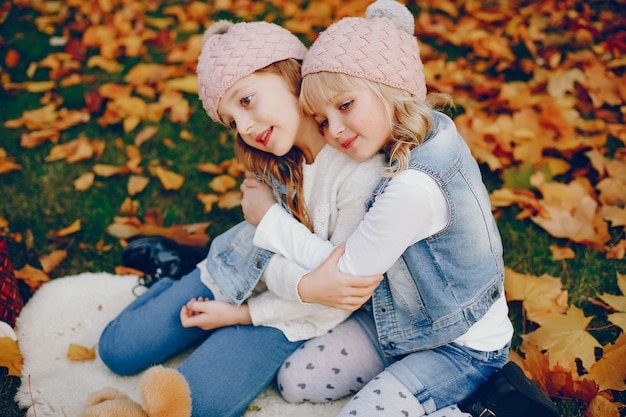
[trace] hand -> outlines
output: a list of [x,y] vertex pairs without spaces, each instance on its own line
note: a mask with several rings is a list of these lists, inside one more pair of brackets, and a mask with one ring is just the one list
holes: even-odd
[[241,201],[241,206],[245,220],[255,226],[257,226],[271,206],[275,204],[276,200],[270,187],[266,184],[256,179],[252,172],[246,172],[246,177],[240,187],[243,193],[243,197]]
[[298,291],[303,302],[316,303],[349,311],[355,311],[369,299],[383,278],[381,274],[363,277],[340,272],[337,265],[345,249],[343,245],[336,248],[326,260],[316,269],[305,275],[298,284]]
[[247,304],[238,307],[227,302],[211,300],[207,298],[200,297],[191,299],[187,304],[182,307],[180,313],[180,320],[183,327],[187,328],[194,327],[198,327],[204,330],[212,330],[217,328],[240,324],[252,324]]

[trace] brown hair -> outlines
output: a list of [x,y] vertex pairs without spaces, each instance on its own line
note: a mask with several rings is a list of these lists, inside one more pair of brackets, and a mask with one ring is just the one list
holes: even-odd
[[[255,149],[246,144],[241,137],[237,135],[235,150],[237,157],[247,169],[260,175],[262,179],[276,191],[269,177],[270,175],[274,177],[286,186],[286,194],[285,201],[295,218],[313,231],[312,225],[303,198],[302,182],[303,180],[302,167],[304,156],[301,150],[295,146],[286,154],[282,156],[276,156],[270,153]],[[277,74],[283,77],[288,84],[292,93],[297,97],[300,93],[301,80],[300,71],[300,63],[293,58],[273,63],[257,71]]]

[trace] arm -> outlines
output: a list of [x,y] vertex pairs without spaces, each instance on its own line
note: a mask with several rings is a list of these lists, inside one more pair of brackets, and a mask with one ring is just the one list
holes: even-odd
[[296,285],[297,290],[302,301],[344,308],[351,304],[348,299],[362,296],[361,289],[355,284],[361,277],[348,275],[340,271],[348,271],[353,274],[381,273],[387,270],[395,262],[408,246],[443,229],[446,225],[449,217],[446,199],[436,183],[429,177],[417,171],[407,171],[392,180],[383,194],[379,196],[354,234],[348,239],[346,252],[334,266],[327,264],[304,275]]

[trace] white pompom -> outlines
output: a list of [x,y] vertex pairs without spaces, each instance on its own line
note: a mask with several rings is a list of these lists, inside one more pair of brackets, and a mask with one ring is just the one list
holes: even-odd
[[408,8],[395,0],[377,0],[366,8],[366,18],[370,19],[374,18],[385,17],[393,21],[398,28],[399,29],[404,31],[411,35],[414,35],[415,27],[414,17]]
[[207,39],[214,35],[227,33],[228,29],[235,24],[228,20],[219,20],[210,25],[206,30],[203,37],[203,45],[206,43]]

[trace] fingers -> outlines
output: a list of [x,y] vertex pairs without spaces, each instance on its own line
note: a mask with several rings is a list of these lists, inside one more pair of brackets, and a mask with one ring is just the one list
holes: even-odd
[[339,260],[345,251],[345,244],[336,247],[328,257],[323,263],[323,264],[328,265],[336,265],[339,261]]

